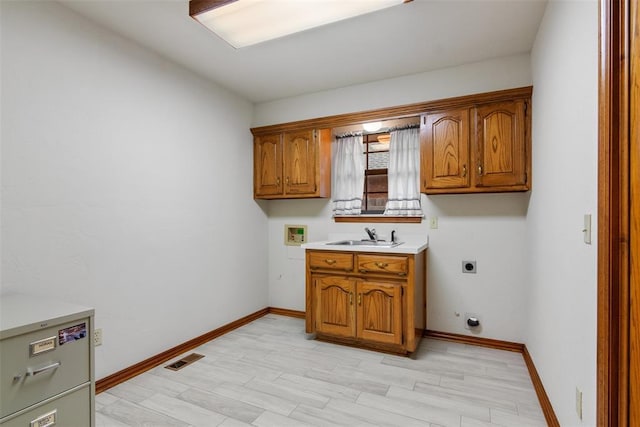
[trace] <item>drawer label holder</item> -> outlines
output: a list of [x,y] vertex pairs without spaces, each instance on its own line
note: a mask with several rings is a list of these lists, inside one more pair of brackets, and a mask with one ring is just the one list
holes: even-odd
[[57,409],[54,410],[41,416],[31,421],[29,427],[50,427],[56,425],[56,421]]
[[57,344],[57,336],[54,336],[46,338],[30,343],[29,347],[30,358],[31,357],[50,351],[55,349]]

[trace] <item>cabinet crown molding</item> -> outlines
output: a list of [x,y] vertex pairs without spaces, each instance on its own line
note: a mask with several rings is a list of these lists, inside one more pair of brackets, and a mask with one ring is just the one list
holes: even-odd
[[371,110],[323,117],[251,128],[251,132],[254,136],[305,129],[330,128],[349,125],[370,121],[415,116],[431,111],[479,105],[486,103],[512,100],[520,98],[524,99],[532,97],[533,86],[527,86],[518,88],[481,93],[404,105]]

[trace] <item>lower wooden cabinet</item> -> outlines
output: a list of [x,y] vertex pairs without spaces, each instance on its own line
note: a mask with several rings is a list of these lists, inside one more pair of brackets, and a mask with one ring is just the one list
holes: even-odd
[[402,330],[402,296],[403,288],[401,284],[397,283],[367,282],[361,281],[356,284],[357,297],[356,314],[356,337],[365,340],[396,345],[401,345],[403,337]]
[[426,326],[426,251],[415,254],[388,254],[352,252],[338,252],[307,250],[306,329],[308,333],[316,333],[319,339],[327,340],[405,354],[415,351]]

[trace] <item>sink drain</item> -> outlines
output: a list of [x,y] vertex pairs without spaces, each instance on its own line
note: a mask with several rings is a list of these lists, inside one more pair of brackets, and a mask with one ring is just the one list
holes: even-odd
[[176,371],[179,370],[188,365],[204,357],[204,355],[199,354],[193,353],[175,362],[164,367],[168,369]]

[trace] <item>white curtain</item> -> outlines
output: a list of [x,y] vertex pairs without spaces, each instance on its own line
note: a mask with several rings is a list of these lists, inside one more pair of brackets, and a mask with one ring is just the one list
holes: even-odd
[[399,216],[424,216],[420,204],[420,191],[419,187],[420,159],[419,128],[406,128],[398,130],[393,130],[390,135],[388,178],[388,200],[384,214]]
[[333,212],[335,216],[344,215],[359,215],[361,211],[364,186],[364,178],[365,160],[363,146],[363,138],[361,134],[336,138],[333,143],[332,182],[332,190]]

